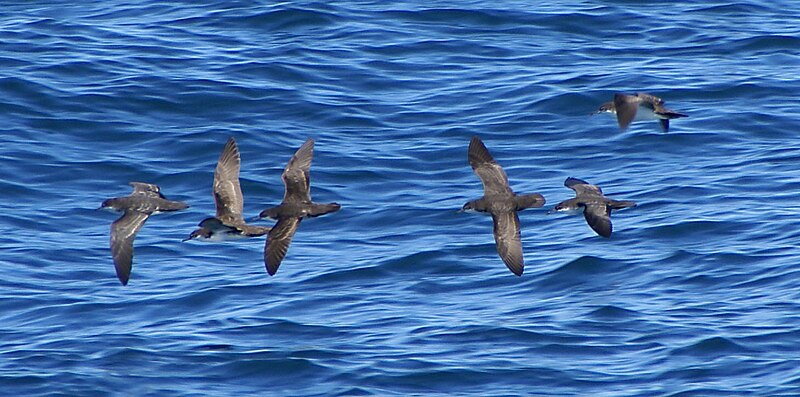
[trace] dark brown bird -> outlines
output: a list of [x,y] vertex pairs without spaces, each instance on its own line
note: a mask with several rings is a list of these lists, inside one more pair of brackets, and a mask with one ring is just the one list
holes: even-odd
[[243,196],[239,179],[241,159],[235,140],[231,136],[223,149],[216,166],[212,188],[216,209],[216,216],[207,218],[200,222],[200,228],[192,232],[184,241],[193,239],[215,241],[261,236],[270,231],[269,227],[247,225],[242,215],[243,209]]
[[630,207],[635,207],[636,203],[632,201],[619,201],[610,199],[604,196],[602,191],[599,186],[589,184],[585,181],[576,178],[568,177],[563,185],[575,191],[577,197],[563,201],[555,206],[553,211],[576,211],[582,208],[584,216],[589,226],[599,235],[607,238],[611,236],[612,230],[611,215],[610,211]]
[[160,192],[160,188],[156,185],[138,182],[129,182],[134,189],[130,196],[108,199],[102,202],[101,208],[106,208],[124,212],[123,216],[112,223],[111,227],[110,246],[117,276],[123,285],[127,285],[132,268],[133,248],[133,242],[137,233],[151,214],[167,211],[176,211],[190,207],[183,202],[167,200]]
[[615,114],[621,129],[626,129],[632,121],[651,119],[658,119],[664,132],[668,132],[669,128],[669,120],[684,117],[688,117],[688,115],[672,111],[664,107],[664,102],[661,98],[645,93],[638,93],[631,95],[620,93],[615,93],[613,101],[607,102],[601,105],[594,114],[605,112]]
[[283,172],[282,177],[285,187],[285,195],[280,205],[263,210],[259,215],[260,218],[268,217],[278,220],[268,235],[264,255],[265,265],[269,275],[274,275],[285,256],[292,239],[302,219],[308,217],[315,217],[340,210],[340,205],[336,203],[320,204],[312,202],[310,194],[310,180],[309,173],[313,155],[314,143],[313,139],[308,139],[296,152],[289,161]]
[[518,276],[522,275],[524,268],[523,254],[520,233],[520,223],[517,212],[527,208],[535,208],[542,207],[545,202],[544,197],[539,193],[519,195],[515,194],[509,185],[507,175],[500,165],[496,162],[480,139],[476,136],[471,139],[468,151],[468,160],[473,170],[482,182],[484,189],[484,196],[479,199],[468,202],[462,207],[462,211],[474,210],[491,214],[493,221],[496,246],[499,255],[510,271]]

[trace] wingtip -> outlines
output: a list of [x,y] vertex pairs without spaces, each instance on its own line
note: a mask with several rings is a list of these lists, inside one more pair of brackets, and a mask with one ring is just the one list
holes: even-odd
[[489,163],[494,163],[495,161],[493,157],[486,146],[477,135],[471,139],[468,149],[468,161],[474,169],[478,164]]
[[481,145],[482,143],[481,139],[476,135],[474,135],[470,140],[470,142],[468,148],[468,153],[472,153],[478,145]]
[[606,238],[610,238],[612,234],[612,230],[610,228],[608,231],[602,230],[593,230],[600,236]]
[[273,276],[277,273],[278,267],[279,266],[272,267],[269,263],[265,263],[265,267],[267,272],[269,276]]
[[670,124],[668,119],[659,119],[659,123],[663,132],[665,133],[669,132],[669,130]]
[[118,279],[123,286],[125,286],[128,284],[129,280],[129,275],[119,274],[117,274]]
[[116,257],[113,261],[114,262],[115,272],[118,279],[123,286],[127,286],[130,276],[130,271],[132,264],[121,263]]
[[482,140],[478,135],[475,135],[471,138],[468,150],[469,152],[473,152],[475,150],[479,150],[479,148],[486,149],[486,147]]
[[299,165],[304,168],[306,167],[310,167],[311,159],[313,158],[314,146],[314,140],[311,138],[309,138],[298,148],[290,159],[287,165],[286,169]]
[[587,184],[589,183],[581,179],[573,177],[570,176],[565,179],[564,186],[566,187],[570,187],[576,184]]

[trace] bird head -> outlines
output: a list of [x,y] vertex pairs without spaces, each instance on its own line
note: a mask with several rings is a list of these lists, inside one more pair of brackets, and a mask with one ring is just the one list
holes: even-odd
[[593,115],[601,113],[615,113],[616,110],[614,106],[613,102],[606,102],[598,107],[598,109],[594,112],[591,114]]
[[198,228],[200,229],[195,230],[186,238],[181,241],[183,242],[188,241],[194,239],[209,239],[211,236],[211,230],[206,228]]
[[102,210],[104,209],[108,210],[115,211],[119,208],[115,207],[116,199],[107,199],[102,202],[100,207],[96,209],[98,210]]

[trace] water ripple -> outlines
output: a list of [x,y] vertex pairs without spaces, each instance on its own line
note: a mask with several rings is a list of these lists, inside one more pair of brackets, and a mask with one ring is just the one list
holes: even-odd
[[[0,261],[0,385],[7,395],[242,395],[580,395],[798,395],[798,240],[797,113],[797,5],[751,1],[674,4],[653,14],[653,3],[629,2],[524,4],[520,2],[342,3],[114,2],[34,6],[12,1],[0,21],[0,106],[5,143],[1,150],[0,187],[4,193]],[[240,143],[246,218],[282,199],[281,172],[298,146],[309,136],[317,141],[311,174],[313,199],[343,204],[339,213],[302,221],[279,275],[267,277],[263,262],[264,238],[222,243],[181,242],[214,208],[211,186],[219,150],[230,135]],[[474,134],[482,137],[517,192],[541,192],[548,205],[519,213],[526,269],[522,277],[511,276],[497,254],[490,217],[457,212],[466,201],[480,196],[482,187],[467,161],[466,147]],[[152,217],[137,235],[132,283],[123,289],[116,281],[108,247],[109,224],[119,216],[95,210],[104,198],[128,195],[133,180],[157,183],[167,197],[191,203],[187,210]],[[599,184],[610,198],[636,200],[639,206],[613,213],[614,235],[608,240],[595,235],[581,216],[549,215],[545,211],[574,194],[562,184],[569,175]],[[641,121],[620,132],[613,117],[589,115],[618,91],[648,91],[663,97],[669,107],[688,114],[663,134],[655,121]]]

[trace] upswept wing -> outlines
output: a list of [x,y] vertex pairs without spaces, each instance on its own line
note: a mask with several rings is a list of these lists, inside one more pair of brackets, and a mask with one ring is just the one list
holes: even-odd
[[213,192],[216,208],[216,217],[227,223],[243,222],[242,214],[243,210],[243,196],[239,179],[241,158],[235,140],[231,137],[223,149],[217,164],[215,171],[213,187]]
[[565,180],[564,186],[570,188],[576,192],[576,196],[587,195],[603,195],[602,191],[600,187],[595,185],[592,185],[585,181],[577,178],[570,177]]
[[473,170],[482,182],[484,189],[485,195],[512,193],[512,191],[509,185],[507,176],[503,169],[493,158],[484,144],[476,135],[471,140],[468,151],[468,156],[469,162]]
[[160,189],[158,185],[139,182],[129,182],[129,185],[133,187],[133,194],[135,195],[139,194],[144,195],[149,197],[167,199],[160,193]]
[[313,139],[308,139],[296,152],[287,164],[283,173],[282,177],[285,187],[284,202],[289,201],[311,201],[310,196],[310,181],[309,172],[313,156],[314,143]]

